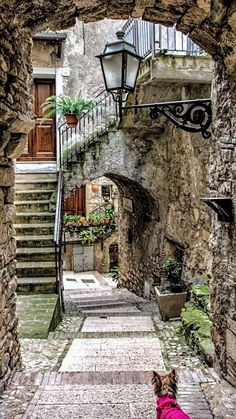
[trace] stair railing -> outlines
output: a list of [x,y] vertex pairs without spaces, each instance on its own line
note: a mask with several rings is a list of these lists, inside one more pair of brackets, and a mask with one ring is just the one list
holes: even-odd
[[96,96],[96,102],[91,110],[85,113],[79,120],[78,125],[74,128],[68,127],[66,123],[64,123],[59,126],[60,163],[60,169],[67,169],[69,164],[76,161],[80,153],[86,150],[89,145],[96,142],[100,136],[104,134],[110,128],[116,124],[118,120],[118,110],[117,103],[113,101],[112,96],[104,90]]
[[63,224],[64,202],[64,175],[61,169],[58,174],[58,187],[57,191],[56,210],[55,218],[54,233],[55,258],[57,287],[57,291],[59,295],[60,301],[60,305],[63,313],[66,310],[64,310],[63,287],[63,272],[62,249],[62,244]]

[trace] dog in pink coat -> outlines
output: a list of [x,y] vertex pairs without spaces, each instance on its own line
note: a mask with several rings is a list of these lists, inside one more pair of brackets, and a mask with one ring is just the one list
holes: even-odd
[[176,401],[177,389],[177,380],[176,371],[172,370],[169,374],[161,375],[154,371],[153,372],[152,382],[154,390],[154,394],[158,397],[156,402],[157,406],[157,419],[190,419],[190,417],[185,413],[183,411]]

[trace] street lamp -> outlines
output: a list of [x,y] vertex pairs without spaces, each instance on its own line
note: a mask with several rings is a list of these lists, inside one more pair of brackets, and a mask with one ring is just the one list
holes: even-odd
[[161,113],[179,128],[189,132],[201,132],[204,138],[208,138],[212,135],[208,129],[211,124],[212,119],[211,98],[192,100],[155,103],[143,104],[127,106],[122,106],[127,99],[129,94],[134,92],[141,61],[143,60],[136,52],[135,46],[124,40],[125,32],[121,29],[116,32],[118,40],[114,42],[106,44],[103,54],[97,56],[100,60],[106,91],[111,93],[113,98],[119,105],[119,113],[121,119],[123,110],[132,109],[146,108],[150,109],[150,117],[154,119],[158,118]]
[[120,111],[122,103],[126,101],[129,94],[134,92],[141,61],[142,61],[142,57],[136,54],[135,46],[124,40],[125,32],[120,28],[116,33],[118,40],[114,42],[106,44],[103,54],[97,56],[100,60],[106,90],[112,94],[114,100],[120,104]]

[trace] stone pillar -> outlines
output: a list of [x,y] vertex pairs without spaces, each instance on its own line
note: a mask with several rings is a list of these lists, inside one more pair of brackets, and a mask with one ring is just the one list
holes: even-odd
[[15,211],[14,206],[14,186],[15,180],[13,159],[19,156],[23,151],[28,132],[33,126],[31,119],[32,106],[31,85],[31,40],[29,31],[24,30],[20,31],[12,27],[13,23],[9,23],[8,27],[2,29],[3,22],[1,22],[0,51],[0,393],[20,359],[19,343],[17,335],[16,296],[16,266],[15,257],[16,245],[14,236],[13,219]]
[[[211,298],[211,312],[213,323],[212,334],[216,352],[216,359],[217,365],[221,368],[224,375],[232,384],[236,384],[236,239],[236,227],[235,218],[232,223],[218,222],[215,217],[213,224],[212,246],[213,254],[213,278]],[[225,197],[231,197],[235,207],[236,203],[236,152],[235,148],[236,142],[236,85],[235,80],[227,74],[226,70],[221,64],[217,64],[215,70],[215,76],[213,86],[213,109],[214,113],[213,132],[215,143],[211,156],[211,164],[210,169],[211,179],[210,184],[211,196]]]

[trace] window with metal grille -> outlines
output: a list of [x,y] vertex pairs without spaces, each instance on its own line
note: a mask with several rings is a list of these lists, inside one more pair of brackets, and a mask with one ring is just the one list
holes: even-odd
[[102,197],[104,200],[105,201],[109,201],[111,197],[111,186],[109,185],[102,185],[101,187],[101,191]]

